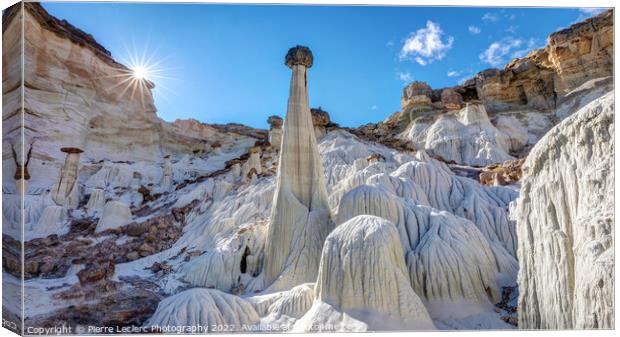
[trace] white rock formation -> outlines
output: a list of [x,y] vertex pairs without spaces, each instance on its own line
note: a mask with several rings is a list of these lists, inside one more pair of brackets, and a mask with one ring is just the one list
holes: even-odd
[[267,311],[268,311],[269,315],[273,315],[275,319],[285,316],[297,319],[301,318],[312,306],[314,299],[314,284],[308,283],[297,286],[286,292],[270,305]]
[[458,216],[463,217],[473,222],[490,242],[499,242],[514,256],[516,256],[516,236],[514,223],[508,219],[507,211],[509,202],[515,199],[518,194],[513,190],[502,187],[484,187],[471,179],[456,175],[440,162],[427,158],[426,162],[415,160],[404,164],[390,175],[407,179],[413,182],[423,190],[427,197],[428,204],[435,209],[447,211]]
[[124,188],[129,187],[134,179],[133,171],[130,165],[125,163],[105,163],[97,172],[89,177],[85,184],[86,187],[97,188],[106,188],[113,189],[118,187],[122,187]]
[[88,201],[86,205],[87,212],[92,215],[99,212],[103,211],[105,204],[105,190],[102,188],[92,188]]
[[523,167],[522,191],[512,214],[518,223],[519,245],[518,253],[520,266],[518,281],[520,294],[519,303],[519,327],[527,329],[585,329],[614,327],[614,279],[613,275],[614,256],[613,251],[614,195],[614,98],[611,92],[593,101],[552,129],[532,150]]
[[279,116],[270,116],[267,120],[270,126],[268,137],[269,142],[274,149],[279,151],[281,147],[283,131],[282,128],[283,120]]
[[172,167],[171,156],[169,155],[164,156],[163,173],[162,179],[160,183],[160,190],[163,192],[168,191],[171,189],[173,181],[173,169]]
[[80,154],[82,150],[75,148],[62,148],[61,151],[66,153],[66,158],[63,166],[60,171],[60,175],[58,180],[51,190],[51,194],[52,198],[56,204],[71,209],[76,208],[79,202],[79,198],[78,173],[80,158]]
[[439,156],[448,161],[453,161],[459,164],[478,166],[484,166],[513,159],[508,153],[511,143],[509,137],[498,129],[490,122],[484,106],[480,104],[467,104],[467,106],[459,111],[444,114],[431,121],[424,119],[414,120],[403,133],[403,137],[412,140],[418,148],[425,149],[434,154]]
[[[227,294],[214,289],[194,288],[167,298],[161,301],[152,317],[143,326],[159,328],[165,333],[198,333],[242,331],[244,325],[248,329],[260,320],[252,304],[239,297]],[[186,329],[195,329],[199,326],[204,327],[204,331],[173,331],[179,327],[186,327]]]
[[378,216],[394,223],[398,231],[401,244],[403,248],[413,289],[427,301],[441,302],[458,301],[487,306],[500,301],[500,287],[505,284],[497,281],[515,280],[517,270],[517,261],[503,247],[499,242],[489,243],[476,226],[469,220],[426,206],[417,204],[411,199],[400,198],[381,187],[363,185],[352,190],[343,196],[338,213],[338,224],[363,214]]
[[311,309],[295,324],[294,331],[361,331],[384,330],[424,330],[435,329],[427,311],[422,302],[411,287],[407,274],[403,252],[397,230],[391,222],[375,216],[363,215],[354,218],[339,226],[327,237],[322,254],[319,273],[315,291],[315,300]]
[[287,330],[291,330],[297,320],[303,316],[312,306],[314,299],[314,283],[307,283],[296,286],[289,290],[277,293],[272,293],[264,295],[259,295],[247,298],[254,306],[261,317],[261,325],[270,326],[280,326]]
[[64,207],[56,205],[47,206],[43,211],[36,225],[30,226],[27,229],[31,231],[42,235],[47,234],[59,233],[63,229],[62,227],[67,217],[67,211]]
[[250,155],[247,161],[243,165],[241,169],[241,175],[242,179],[246,182],[252,179],[252,174],[257,175],[262,173],[261,156],[260,147],[255,147],[249,150]]
[[265,239],[265,227],[253,224],[241,227],[231,238],[220,243],[216,249],[206,251],[205,253],[193,259],[181,268],[180,272],[183,279],[193,285],[201,287],[214,288],[224,291],[229,292],[236,287],[245,286],[245,282],[259,273],[259,256],[263,255]]
[[307,70],[312,64],[312,53],[303,46],[290,49],[285,62],[292,70],[289,100],[280,155],[276,189],[270,221],[264,267],[264,283],[272,290],[279,290],[315,280],[318,268],[322,246],[325,238],[333,228],[329,207],[322,162],[319,154],[308,103]]
[[282,136],[282,128],[274,128],[272,127],[269,131],[269,141],[272,146],[276,149],[278,150],[281,148]]
[[237,162],[234,162],[231,167],[230,170],[231,174],[230,172],[231,181],[232,183],[237,182],[242,179],[242,171],[241,164]]
[[110,201],[105,204],[103,209],[103,213],[98,223],[96,228],[96,232],[100,232],[105,230],[110,229],[121,227],[128,224],[132,221],[132,216],[130,208],[125,203],[118,201]]

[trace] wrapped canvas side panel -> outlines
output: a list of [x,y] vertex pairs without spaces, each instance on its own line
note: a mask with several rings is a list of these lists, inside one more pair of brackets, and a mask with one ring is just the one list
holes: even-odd
[[24,139],[24,129],[25,131],[23,100],[23,3],[18,3],[3,12],[2,87],[3,102],[2,131],[2,235],[2,311],[3,327],[17,333],[23,333],[23,278],[24,272],[23,241],[24,204],[28,191],[28,181],[30,177],[28,171],[28,147]]

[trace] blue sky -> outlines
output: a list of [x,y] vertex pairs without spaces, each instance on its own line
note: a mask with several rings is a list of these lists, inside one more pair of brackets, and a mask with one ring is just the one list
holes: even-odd
[[299,44],[310,46],[316,60],[309,72],[310,106],[321,106],[330,113],[332,120],[344,126],[355,126],[382,120],[400,108],[401,89],[411,80],[427,81],[434,88],[454,85],[483,69],[502,66],[514,56],[522,56],[534,47],[542,47],[550,33],[594,14],[595,10],[546,8],[523,8],[319,6],[100,3],[44,3],[44,7],[54,16],[68,21],[90,34],[111,52],[116,59],[126,64],[134,57],[150,59],[159,76],[150,78],[156,83],[154,95],[159,117],[169,121],[179,118],[193,118],[208,123],[236,122],[267,129],[266,117],[273,114],[284,116],[291,72],[282,62],[289,47]]

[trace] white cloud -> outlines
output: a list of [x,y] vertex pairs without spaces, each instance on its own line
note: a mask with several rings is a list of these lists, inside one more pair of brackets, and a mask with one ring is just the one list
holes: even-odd
[[604,8],[580,8],[579,11],[587,15],[596,15],[604,11],[606,9]]
[[371,110],[377,110],[378,108],[378,106],[376,105],[372,105],[371,108]]
[[482,16],[482,20],[484,21],[495,22],[499,19],[497,15],[489,12],[487,12]]
[[400,53],[400,60],[410,59],[413,60],[419,64],[424,66],[436,60],[441,60],[452,46],[454,39],[451,35],[442,40],[444,33],[439,24],[435,23],[431,21],[427,21],[426,27],[417,30],[414,34],[413,31],[405,41]]
[[525,56],[531,51],[537,47],[538,42],[535,38],[530,38],[522,49],[513,51],[511,57],[514,58],[520,58]]
[[400,72],[397,74],[399,79],[400,80],[404,82],[410,82],[414,79],[413,78],[409,72]]
[[509,33],[516,34],[516,30],[518,29],[518,26],[511,25],[504,30]]
[[479,27],[471,25],[471,26],[468,27],[468,31],[472,34],[478,34],[482,31],[481,30]]
[[456,77],[460,75],[460,72],[451,70],[452,71],[448,71],[447,76],[450,77]]
[[501,65],[507,61],[506,58],[512,55],[517,49],[522,47],[524,43],[523,40],[510,37],[506,37],[499,41],[494,42],[483,52],[479,56],[480,60],[494,66],[498,66]]
[[391,47],[394,46],[394,42],[393,40],[389,40],[386,44],[387,47]]

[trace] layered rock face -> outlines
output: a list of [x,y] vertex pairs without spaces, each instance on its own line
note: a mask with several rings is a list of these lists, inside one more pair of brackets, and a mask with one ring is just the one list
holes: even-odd
[[[512,60],[502,69],[487,69],[477,73],[475,77],[465,81],[460,85],[448,88],[432,89],[427,83],[418,81],[410,83],[403,91],[401,102],[401,111],[392,118],[376,124],[363,126],[355,130],[357,134],[388,145],[396,139],[411,140],[415,148],[421,148],[448,161],[463,165],[484,166],[498,163],[526,155],[530,148],[556,123],[601,94],[611,89],[610,78],[613,74],[613,12],[609,10],[599,15],[552,34],[544,48],[533,51],[526,57]],[[452,120],[466,105],[483,107],[489,119],[488,128],[479,129],[477,125],[463,127]],[[457,148],[465,154],[445,153],[445,146]],[[429,143],[429,136],[437,140]],[[596,96],[590,94],[602,89]]]
[[614,142],[614,101],[612,92],[592,102],[551,130],[532,150],[523,167],[524,175],[521,195],[513,212],[518,224],[519,246],[518,253],[520,268],[518,280],[520,293],[519,302],[519,326],[526,329],[571,329],[614,328],[614,306],[613,302],[614,284],[613,204],[614,182],[613,164]]
[[366,215],[360,215],[339,226],[326,239],[322,254],[320,268],[315,291],[315,301],[312,307],[295,325],[294,331],[361,331],[410,329],[427,330],[435,328],[425,307],[420,299],[412,289],[408,279],[398,232],[392,223],[382,218]]
[[[211,126],[203,124],[195,126],[181,122],[170,124],[157,117],[151,91],[154,84],[146,80],[133,79],[131,70],[115,61],[109,52],[89,35],[68,23],[52,17],[37,3],[24,3],[24,92],[27,98],[24,105],[25,149],[34,142],[30,166],[31,179],[29,189],[34,190],[48,187],[50,180],[56,177],[65,157],[60,149],[64,147],[75,147],[83,150],[81,157],[82,162],[98,161],[104,159],[121,161],[132,160],[160,161],[164,153],[188,152],[203,147],[205,138],[213,139],[219,136],[223,144],[238,144],[249,138],[265,138],[266,132],[242,126]],[[11,18],[22,13],[18,5],[6,11],[3,29],[4,48],[3,57],[5,63],[3,93],[5,103],[3,109],[5,123],[3,148],[4,180],[7,186],[15,168],[10,156],[10,145],[21,146],[21,89],[20,58],[13,55],[21,50],[20,39],[21,23]]]
[[613,68],[613,12],[609,10],[599,15],[575,24],[568,28],[551,34],[548,43],[544,48],[533,51],[526,57],[512,60],[502,69],[488,69],[480,72],[473,78],[456,87],[433,90],[425,82],[413,82],[406,87],[403,94],[402,105],[403,115],[410,113],[409,121],[414,119],[410,111],[435,109],[440,111],[459,109],[462,103],[481,101],[490,113],[525,108],[547,111],[555,108],[564,96],[584,83],[592,79],[611,76]]
[[312,66],[312,54],[308,48],[299,46],[289,50],[285,60],[286,65],[292,70],[292,74],[287,113],[284,123],[284,130],[280,153],[276,190],[274,198],[267,241],[264,274],[266,285],[272,285],[272,289],[291,286],[315,280],[323,241],[327,235],[333,228],[328,201],[322,162],[319,154],[310,111],[308,104],[307,69]]

